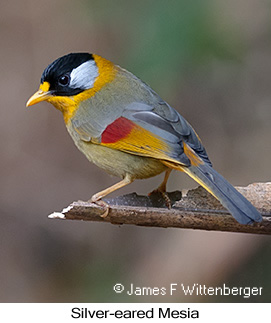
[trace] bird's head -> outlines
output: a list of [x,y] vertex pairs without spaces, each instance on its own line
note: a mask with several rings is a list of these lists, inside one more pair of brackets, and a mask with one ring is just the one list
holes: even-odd
[[97,55],[86,53],[71,53],[57,59],[48,66],[44,71],[42,75],[39,90],[31,96],[26,105],[28,107],[43,101],[46,101],[52,104],[58,109],[62,111],[64,115],[64,119],[68,119],[78,107],[79,103],[83,100],[94,95],[105,84],[111,80],[113,73],[109,73],[108,71],[113,70],[113,64],[110,62]]
[[43,101],[50,101],[57,97],[71,97],[93,87],[95,80],[98,75],[98,68],[92,54],[84,53],[72,53],[57,59],[48,66],[44,71],[42,75],[39,90],[27,101],[27,107]]

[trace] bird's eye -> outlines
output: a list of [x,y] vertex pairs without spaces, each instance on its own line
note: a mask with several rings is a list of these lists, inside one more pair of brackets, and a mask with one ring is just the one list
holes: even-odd
[[69,84],[69,80],[70,80],[68,75],[63,75],[59,77],[58,82],[60,85],[65,86]]

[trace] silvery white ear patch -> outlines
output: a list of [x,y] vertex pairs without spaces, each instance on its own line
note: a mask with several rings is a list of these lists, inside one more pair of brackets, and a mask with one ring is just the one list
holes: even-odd
[[74,88],[89,89],[93,87],[96,78],[99,74],[98,72],[98,68],[94,60],[90,60],[78,66],[77,68],[73,69],[70,75],[70,82],[69,87]]

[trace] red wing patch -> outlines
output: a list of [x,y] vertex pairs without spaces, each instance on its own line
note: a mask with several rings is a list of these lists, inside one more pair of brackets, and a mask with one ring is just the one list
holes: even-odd
[[131,132],[135,125],[133,122],[123,117],[119,117],[121,118],[116,119],[113,123],[109,124],[102,134],[101,138],[101,142],[105,144],[115,143],[124,138],[128,136]]

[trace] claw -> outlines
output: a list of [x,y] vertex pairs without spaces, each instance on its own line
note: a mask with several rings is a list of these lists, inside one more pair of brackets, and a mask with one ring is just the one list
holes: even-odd
[[101,200],[95,198],[95,195],[88,201],[102,207],[105,209],[105,210],[106,211],[99,216],[103,218],[107,217],[107,216],[109,212],[110,206],[105,202]]
[[167,193],[168,192],[161,192],[162,195],[165,201],[165,203],[169,210],[170,208],[171,210],[172,204],[171,206],[171,201]]
[[164,200],[166,205],[169,208],[167,209],[171,209],[172,205],[171,206],[171,201],[167,193],[167,192],[164,191],[158,188],[154,190],[147,195],[150,196],[153,194],[161,194]]

